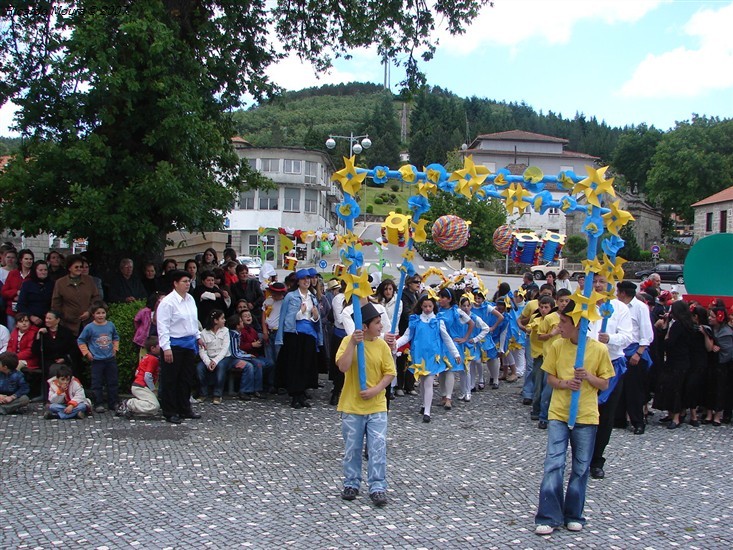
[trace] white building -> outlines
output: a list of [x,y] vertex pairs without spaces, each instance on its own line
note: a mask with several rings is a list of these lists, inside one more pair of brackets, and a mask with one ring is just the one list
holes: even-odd
[[712,234],[733,232],[733,186],[721,191],[693,204],[694,214],[694,240],[697,241]]
[[[594,167],[598,157],[582,153],[563,150],[569,140],[561,138],[517,130],[479,135],[464,153],[472,155],[475,164],[486,166],[493,174],[503,168],[508,168],[512,174],[521,175],[528,166],[539,167],[545,175],[557,175],[562,171],[570,171],[582,176],[586,175],[585,165]],[[510,216],[509,220],[520,230],[535,231],[539,232],[547,230],[566,234],[566,218],[564,213],[557,208],[551,208],[542,215],[529,207],[522,216]],[[554,200],[558,200],[568,193],[552,185],[548,185],[544,188],[551,192]]]
[[[279,188],[271,191],[254,190],[241,193],[234,208],[228,215],[228,229],[232,237],[232,247],[244,255],[258,255],[256,249],[260,243],[259,227],[281,228],[286,227],[301,230],[319,230],[340,233],[344,233],[344,226],[335,213],[335,205],[344,200],[341,188],[331,179],[335,169],[329,156],[323,152],[295,147],[254,147],[241,137],[235,137],[232,141],[237,154],[242,158],[248,159],[250,166],[275,182]],[[278,256],[279,238],[287,238],[269,231],[266,244],[269,262]],[[296,243],[298,257],[309,262],[313,260],[314,246],[303,243]]]

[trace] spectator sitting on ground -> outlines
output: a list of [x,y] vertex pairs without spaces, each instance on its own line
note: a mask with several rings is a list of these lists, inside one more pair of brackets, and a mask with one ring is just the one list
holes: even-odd
[[160,347],[156,336],[151,336],[146,339],[144,346],[146,354],[139,362],[131,388],[132,398],[122,402],[117,412],[129,420],[136,414],[144,416],[154,416],[160,411],[160,405],[155,392],[158,379]]
[[138,300],[142,300],[146,299],[148,295],[140,279],[134,273],[134,264],[132,259],[124,258],[120,262],[119,267],[119,271],[111,277],[109,285],[109,302],[114,303],[129,303]]
[[50,404],[47,412],[45,413],[44,418],[48,420],[56,418],[63,419],[67,419],[76,418],[83,419],[88,415],[91,410],[91,402],[86,397],[83,386],[77,378],[73,377],[71,367],[67,365],[60,365],[56,376],[48,379],[49,387],[48,400]]
[[14,353],[8,352],[0,353],[0,415],[5,415],[16,412],[21,408],[27,405],[30,401],[28,396],[30,389],[22,373],[18,371],[18,358]]

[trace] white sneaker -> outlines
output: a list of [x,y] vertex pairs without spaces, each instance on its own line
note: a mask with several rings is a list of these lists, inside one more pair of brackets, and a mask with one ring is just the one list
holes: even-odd
[[395,395],[398,396],[404,396],[405,394],[405,393],[402,389],[398,389],[395,391]]
[[461,401],[465,401],[465,396],[466,395],[462,394],[458,396],[458,400]]
[[537,535],[549,535],[553,533],[554,531],[554,527],[548,525],[538,524],[540,525],[536,525],[534,533]]
[[578,532],[582,530],[583,528],[583,524],[579,522],[568,522],[566,526],[567,530],[573,532]]
[[470,402],[471,400],[471,394],[470,392],[465,395],[464,400],[466,402]]

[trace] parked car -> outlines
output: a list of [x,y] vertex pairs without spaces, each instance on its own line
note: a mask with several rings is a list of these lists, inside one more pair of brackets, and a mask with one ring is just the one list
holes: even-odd
[[556,276],[563,269],[568,269],[570,275],[570,279],[577,280],[577,276],[585,272],[581,270],[573,270],[569,269],[570,266],[565,264],[565,259],[563,257],[557,261],[549,262],[543,265],[536,265],[531,268],[535,280],[545,280],[547,273],[551,271],[555,273]]
[[259,274],[262,266],[262,262],[261,258],[257,257],[247,256],[240,256],[236,258],[240,264],[247,265],[249,272],[250,277],[257,277]]
[[661,280],[665,282],[674,282],[678,284],[684,284],[683,268],[683,264],[658,264],[655,268],[639,271],[635,273],[635,277],[642,280],[646,280],[652,273],[656,273],[660,275]]

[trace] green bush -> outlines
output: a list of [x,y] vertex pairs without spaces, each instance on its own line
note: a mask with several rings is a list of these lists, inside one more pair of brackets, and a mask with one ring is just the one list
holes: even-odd
[[366,213],[370,214],[373,213],[373,205],[368,205],[366,209]]
[[404,213],[403,212],[402,208],[401,207],[397,207],[395,210],[395,213],[400,214]]
[[399,185],[397,184],[391,184],[390,187],[391,190],[395,192],[395,193],[399,191]]
[[639,260],[643,262],[648,262],[652,260],[652,252],[647,250],[641,250],[639,254]]
[[110,304],[108,316],[109,320],[113,322],[120,337],[120,348],[116,357],[118,366],[119,374],[120,393],[128,393],[138,362],[138,354],[132,341],[134,334],[134,318],[138,311],[146,306],[145,301],[136,301],[129,303],[122,303]]
[[383,199],[379,196],[374,199],[374,204],[380,205],[384,203]]

